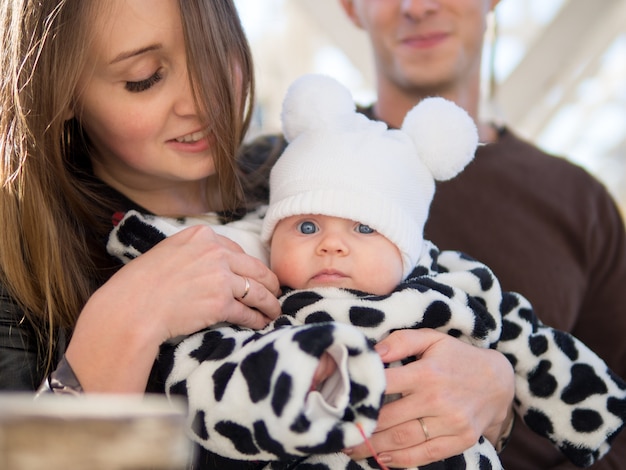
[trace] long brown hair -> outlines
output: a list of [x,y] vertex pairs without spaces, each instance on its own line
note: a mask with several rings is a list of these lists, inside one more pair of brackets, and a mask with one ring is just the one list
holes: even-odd
[[[90,38],[90,20],[106,2],[82,0],[0,0],[0,156],[0,281],[24,311],[26,319],[37,327],[46,367],[51,367],[58,328],[71,330],[86,300],[108,275],[102,268],[103,251],[102,242],[109,228],[101,222],[110,217],[111,201],[94,189],[88,158],[88,139],[76,119],[66,120],[77,92],[77,83],[84,66]],[[241,201],[242,195],[235,168],[234,157],[249,124],[254,85],[251,53],[232,0],[179,0],[185,36],[189,73],[199,110],[213,128],[218,144],[215,154],[216,178],[219,184],[207,186],[219,189],[219,194],[208,196],[219,200],[224,209],[235,209]]]

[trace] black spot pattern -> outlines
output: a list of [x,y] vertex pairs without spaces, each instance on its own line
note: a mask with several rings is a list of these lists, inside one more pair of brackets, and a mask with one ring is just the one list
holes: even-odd
[[522,332],[522,328],[518,325],[503,318],[502,327],[502,332],[500,340],[503,341],[510,341],[514,340],[518,338]]
[[484,300],[483,298],[469,297],[468,304],[475,316],[475,321],[472,333],[472,337],[483,339],[487,337],[489,333],[495,330],[497,326],[494,318],[490,312],[486,308]]
[[140,253],[144,253],[166,238],[163,233],[152,225],[146,223],[136,216],[131,216],[126,219],[118,229],[117,235],[120,243],[126,246],[136,248]]
[[282,307],[284,312],[295,312],[303,308],[313,304],[317,302],[322,299],[322,296],[314,292],[310,291],[304,291],[302,292],[298,292],[294,294],[287,297],[283,302]]
[[262,335],[260,333],[256,332],[253,334],[245,340],[242,344],[242,346],[244,346],[259,339]]
[[[168,377],[171,373],[174,365],[176,349],[179,343],[174,344],[167,341],[161,345],[159,349],[159,354],[154,364],[152,373],[158,370],[159,375],[163,377]],[[151,393],[151,390],[147,389],[146,392]],[[161,390],[157,390],[156,393],[161,393]]]
[[460,338],[463,334],[463,333],[461,330],[452,328],[447,331],[447,334],[451,336],[456,338]]
[[378,412],[379,414],[378,408],[373,407],[369,406],[358,406],[357,409],[360,415],[373,419],[377,419],[378,417]]
[[613,384],[617,386],[620,390],[626,390],[626,381],[625,381],[613,371],[607,367],[606,371],[610,378]]
[[425,276],[428,274],[428,270],[426,267],[422,266],[416,266],[413,270],[408,276],[406,280],[410,282],[411,280]]
[[200,410],[195,413],[194,418],[192,424],[192,430],[200,439],[204,440],[208,439],[209,435],[206,427],[205,420],[205,415],[204,411]]
[[537,367],[529,374],[528,378],[531,392],[536,396],[541,397],[550,397],[555,391],[558,385],[555,377],[549,373],[552,364],[548,361],[540,361]]
[[400,361],[402,365],[405,365],[416,361],[417,360],[417,356],[408,356]]
[[385,313],[378,309],[367,307],[355,306],[350,308],[349,315],[350,322],[354,325],[359,327],[372,328],[377,327],[383,323],[385,319]]
[[610,397],[607,401],[607,409],[613,414],[617,416],[622,420],[626,420],[626,399],[619,399],[614,397]]
[[216,401],[221,401],[223,397],[226,388],[237,366],[235,363],[226,363],[221,366],[214,372],[212,377],[214,382],[214,397]]
[[516,366],[518,361],[516,357],[514,355],[507,353],[505,356],[509,362],[510,362],[514,369],[515,369]]
[[364,385],[359,384],[352,381],[350,381],[350,403],[355,404],[360,402],[368,396],[369,394],[368,388]]
[[314,357],[319,358],[328,348],[333,342],[333,332],[334,328],[332,324],[324,324],[319,326],[298,331],[293,337],[294,342],[298,344],[301,350]]
[[267,397],[270,391],[271,381],[271,375],[275,368],[278,358],[278,354],[271,343],[260,350],[248,355],[241,363],[241,371],[247,383],[250,399],[255,403]]
[[580,467],[586,467],[590,465],[595,459],[591,458],[594,454],[591,449],[585,447],[581,447],[574,445],[570,443],[564,443],[560,448],[563,453],[575,464]]
[[579,354],[574,341],[573,337],[567,333],[557,330],[553,330],[553,334],[555,341],[558,346],[563,352],[570,360],[574,361],[578,359]]
[[462,457],[459,461],[455,456],[443,461],[436,462],[420,467],[420,470],[453,470],[451,469],[465,470],[466,468],[465,461]]
[[329,467],[328,466],[321,463],[316,463],[312,464],[308,463],[304,462],[306,463],[298,464],[296,468],[293,466],[287,467],[286,466],[284,470],[288,470],[297,468],[299,470],[334,470]]
[[[373,457],[370,457],[366,459],[366,462],[370,469],[373,469],[378,470],[380,467],[376,461]],[[357,467],[359,466],[353,468],[355,468],[355,470],[360,470],[361,467]],[[347,468],[347,470],[351,470],[349,465]]]
[[282,372],[277,379],[272,396],[271,405],[276,416],[280,417],[286,404],[291,396],[292,384],[292,380],[291,376],[283,372]]
[[476,268],[469,271],[476,276],[479,280],[482,290],[485,291],[492,289],[494,281],[493,276],[489,270],[483,267],[479,268]]
[[342,421],[347,422],[354,422],[355,420],[355,414],[353,410],[353,408],[347,407],[342,418]]
[[308,431],[310,427],[311,424],[307,417],[301,414],[298,417],[290,427],[290,430],[297,433],[303,433]]
[[253,455],[259,452],[259,450],[255,444],[252,436],[249,430],[245,427],[230,421],[221,421],[215,424],[215,428],[216,432],[230,440],[236,449],[243,454],[249,455]]
[[318,445],[312,446],[302,446],[297,448],[297,450],[303,453],[310,454],[315,454],[333,452],[339,451],[344,448],[344,439],[343,432],[339,429],[333,429],[328,433],[326,441]]
[[492,470],[493,468],[489,459],[483,455],[480,455],[479,460],[479,470]]
[[529,338],[529,346],[531,351],[535,356],[539,356],[545,353],[548,349],[548,341],[546,337],[542,335],[534,335]]
[[553,424],[549,418],[543,413],[535,409],[530,409],[523,417],[524,422],[535,432],[544,437],[547,438],[554,432]]
[[284,314],[276,319],[274,322],[274,328],[280,328],[286,326],[291,326],[292,322],[287,315],[288,315],[288,312],[283,312]]
[[450,320],[452,316],[451,310],[448,304],[442,301],[434,301],[425,309],[422,322],[420,327],[434,329],[445,326]]
[[426,277],[419,280],[419,284],[414,287],[420,288],[420,285],[424,287],[424,291],[433,290],[440,293],[448,298],[452,298],[454,295],[454,291],[452,287],[443,284],[438,282],[431,278]]
[[189,354],[193,358],[201,362],[208,360],[219,360],[227,358],[233,351],[236,344],[234,338],[224,338],[220,332],[216,330],[208,330],[203,334],[202,343],[200,346]]
[[335,321],[332,317],[328,312],[322,311],[314,312],[307,316],[305,323],[306,324],[325,323]]
[[595,431],[603,425],[603,420],[601,416],[597,411],[589,409],[576,409],[572,412],[571,421],[572,426],[579,432],[587,432],[587,433]]
[[571,381],[564,389],[561,397],[564,402],[568,404],[576,404],[595,394],[602,394],[608,392],[607,387],[603,380],[598,376],[593,368],[586,364],[575,364],[571,369]]
[[177,382],[169,387],[169,391],[170,393],[175,395],[186,396],[187,394],[187,384],[186,380],[182,380],[182,381]]
[[[351,357],[355,357],[360,355],[364,353],[364,350],[360,348],[350,347],[348,347],[347,350],[349,356]],[[370,341],[368,341],[368,348],[369,350],[373,349],[373,343]]]
[[254,437],[257,445],[262,449],[275,455],[280,458],[291,458],[292,456],[285,452],[284,447],[279,442],[272,438],[264,422],[262,421],[257,421],[253,424],[254,432]]
[[514,311],[519,304],[519,299],[512,293],[507,292],[503,292],[501,301],[500,306],[500,314],[504,317],[508,314]]
[[519,308],[518,313],[519,317],[527,322],[533,326],[532,331],[534,332],[537,330],[538,326],[538,320],[531,309],[525,308]]

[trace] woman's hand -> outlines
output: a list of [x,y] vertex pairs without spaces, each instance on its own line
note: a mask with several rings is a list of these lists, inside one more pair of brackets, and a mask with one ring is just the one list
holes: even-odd
[[[509,414],[514,394],[514,379],[512,366],[500,352],[474,347],[443,333],[427,329],[397,331],[375,346],[385,364],[411,356],[417,356],[418,360],[400,367],[389,368],[386,372],[388,394],[401,393],[402,398],[384,406],[380,413],[377,430],[370,440],[383,462],[393,467],[406,467],[424,465],[459,454],[476,443],[482,434],[494,444],[513,417]],[[346,450],[354,460],[371,456],[365,445]]]
[[[280,306],[276,297],[279,293],[278,279],[261,261],[245,254],[239,246],[205,226],[194,226],[166,239],[122,268],[92,296],[82,311],[66,354],[67,358],[85,390],[128,392],[143,392],[152,365],[162,342],[175,336],[190,334],[220,322],[229,322],[252,328],[261,328],[280,314]],[[244,298],[247,280],[250,288]]]

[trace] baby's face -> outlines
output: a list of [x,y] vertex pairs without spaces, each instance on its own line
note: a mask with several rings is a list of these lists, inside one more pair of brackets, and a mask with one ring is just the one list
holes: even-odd
[[347,219],[335,217],[311,214],[292,216],[282,220],[277,224],[271,241],[270,266],[278,278],[281,284],[296,289],[320,287],[339,287],[353,289],[379,295],[389,294],[402,280],[403,274],[402,257],[397,247],[385,237],[364,224]]

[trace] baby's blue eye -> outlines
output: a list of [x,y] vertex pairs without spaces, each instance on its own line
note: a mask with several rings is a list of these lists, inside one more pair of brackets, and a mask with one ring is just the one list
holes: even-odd
[[356,227],[355,230],[360,233],[363,234],[370,234],[375,232],[376,231],[367,225],[359,223]]
[[303,234],[311,234],[316,233],[318,229],[314,222],[308,221],[304,221],[298,225],[298,230]]

